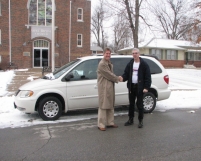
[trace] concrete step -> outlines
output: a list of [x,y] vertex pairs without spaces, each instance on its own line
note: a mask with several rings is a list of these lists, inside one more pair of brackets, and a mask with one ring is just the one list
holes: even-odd
[[44,68],[29,68],[28,71],[31,72],[42,72],[42,69]]
[[184,68],[191,69],[195,69],[197,68],[193,65],[184,65]]
[[42,77],[42,75],[41,71],[25,71],[15,70],[14,73],[15,75],[10,83],[10,84],[7,85],[7,90],[9,93],[9,95],[13,95],[19,88],[21,86],[28,82],[32,81],[33,79],[37,79]]

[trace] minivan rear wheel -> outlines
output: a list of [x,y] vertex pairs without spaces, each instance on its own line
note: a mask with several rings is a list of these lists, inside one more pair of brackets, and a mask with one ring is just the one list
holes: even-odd
[[46,97],[40,100],[38,110],[38,112],[41,118],[46,121],[56,120],[61,116],[62,110],[62,105],[59,99],[55,97],[51,96],[50,97]]
[[155,109],[156,103],[156,97],[150,92],[148,92],[144,94],[143,97],[143,101],[144,113],[150,113]]

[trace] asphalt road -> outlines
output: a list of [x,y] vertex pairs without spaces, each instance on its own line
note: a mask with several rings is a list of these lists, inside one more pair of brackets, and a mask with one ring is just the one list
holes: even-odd
[[119,116],[115,117],[115,122],[120,128],[108,129],[104,132],[97,129],[97,119],[91,119],[77,122],[41,125],[22,128],[14,128],[0,129],[0,161],[27,161],[31,160],[40,161],[58,161],[56,160],[65,161],[100,161],[104,160],[115,161],[201,161],[201,109],[195,111],[195,113],[189,113],[190,110],[172,110],[164,112],[155,112],[152,114],[146,114],[144,121],[144,129],[137,129],[137,118],[135,118],[135,124],[126,128],[123,124],[129,118],[126,116]]

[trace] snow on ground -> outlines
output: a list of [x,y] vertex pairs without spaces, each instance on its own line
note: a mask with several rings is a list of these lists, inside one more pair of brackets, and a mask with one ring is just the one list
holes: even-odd
[[[200,102],[201,96],[201,70],[193,69],[166,69],[169,75],[170,81],[169,87],[172,91],[169,99],[161,101],[158,101],[156,107],[155,111],[164,111],[172,109],[185,109],[189,112],[192,113],[196,112],[196,109],[201,108],[201,100]],[[75,116],[62,116],[59,120],[53,121],[47,121],[49,122],[44,121],[39,117],[37,113],[31,114],[25,114],[21,112],[14,108],[13,104],[14,96],[12,97],[5,96],[7,92],[6,89],[7,84],[11,81],[14,76],[14,71],[9,71],[5,72],[0,72],[0,96],[4,96],[0,98],[0,128],[5,128],[12,127],[10,128],[30,126],[38,124],[56,123],[63,122],[68,122],[93,118],[97,118],[97,114],[93,114],[83,115],[79,114]],[[127,114],[126,110],[124,113],[120,112],[115,112],[115,115]]]
[[200,102],[201,96],[201,70],[193,69],[167,69],[168,74],[170,79],[169,87],[172,91],[169,99],[157,102],[157,105],[155,110],[162,111],[179,108],[194,109],[196,109],[201,108],[201,100]]

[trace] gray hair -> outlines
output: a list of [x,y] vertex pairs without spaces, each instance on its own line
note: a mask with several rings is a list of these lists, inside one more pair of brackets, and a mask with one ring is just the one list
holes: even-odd
[[133,48],[132,52],[133,50],[134,52],[134,50],[138,52],[139,54],[140,52],[141,51],[137,48]]

